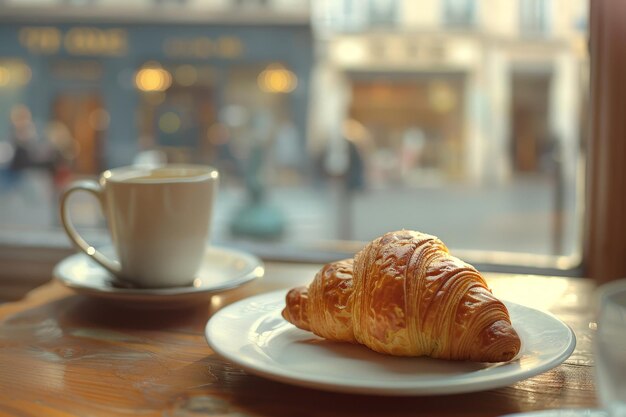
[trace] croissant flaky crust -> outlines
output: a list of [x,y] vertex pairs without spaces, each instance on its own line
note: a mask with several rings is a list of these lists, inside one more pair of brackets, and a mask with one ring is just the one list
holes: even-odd
[[401,356],[429,356],[435,358],[484,362],[496,362],[509,361],[517,355],[521,343],[504,304],[493,296],[484,279],[474,267],[449,254],[448,248],[436,237],[418,232],[403,230],[386,234],[372,241],[353,258],[324,265],[308,287],[294,288],[288,292],[283,317],[298,327],[330,340],[360,343],[378,352]]

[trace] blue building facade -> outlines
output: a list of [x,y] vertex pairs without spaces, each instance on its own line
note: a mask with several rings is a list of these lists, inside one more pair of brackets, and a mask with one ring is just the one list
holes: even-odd
[[[0,24],[0,70],[4,69],[5,78],[0,75],[0,142],[10,135],[11,111],[17,104],[29,107],[36,124],[43,125],[55,119],[71,119],[69,129],[81,144],[84,151],[81,171],[86,174],[130,163],[146,143],[171,145],[169,135],[187,135],[180,143],[192,157],[202,153],[206,131],[214,124],[223,122],[224,109],[234,106],[245,111],[246,107],[266,108],[272,121],[287,118],[298,133],[299,149],[304,149],[309,81],[313,62],[313,44],[310,25],[277,25],[271,26],[223,25],[97,23],[59,23],[42,25],[34,22],[6,23]],[[255,83],[260,73],[272,64],[286,68],[297,80],[289,91],[262,92]],[[172,76],[171,86],[155,92],[140,91],[135,75],[145,65],[157,65],[167,69]],[[194,114],[191,121],[166,109],[182,107]],[[174,118],[174,128],[163,126],[165,113]],[[192,72],[192,76],[179,81],[177,75]],[[170,100],[167,96],[177,88],[180,94]],[[202,71],[210,77],[202,83],[199,76]],[[248,100],[245,92],[262,98]],[[177,125],[186,124],[187,130],[178,130]],[[236,85],[245,80],[250,88]],[[87,107],[94,110],[87,113],[80,113]],[[145,135],[153,136],[145,143]],[[219,152],[209,151],[215,157]],[[277,111],[284,114],[272,116]]]

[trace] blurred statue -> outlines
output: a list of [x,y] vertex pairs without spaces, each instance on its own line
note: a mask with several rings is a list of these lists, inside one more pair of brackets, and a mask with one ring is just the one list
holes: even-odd
[[248,198],[247,203],[236,212],[231,222],[231,231],[234,235],[265,239],[272,239],[280,237],[283,233],[285,228],[285,221],[282,212],[266,202],[267,188],[264,179],[263,170],[266,160],[268,145],[272,130],[272,116],[266,111],[258,111],[252,119],[250,144],[248,158],[242,160],[244,177]]

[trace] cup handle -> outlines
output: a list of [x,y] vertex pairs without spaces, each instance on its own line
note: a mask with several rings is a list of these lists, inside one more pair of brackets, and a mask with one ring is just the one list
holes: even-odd
[[99,202],[101,208],[104,208],[104,195],[102,186],[94,180],[80,180],[74,182],[67,188],[63,192],[60,202],[60,214],[62,224],[68,236],[77,248],[86,254],[92,259],[115,276],[119,276],[121,272],[121,268],[119,263],[108,258],[99,251],[89,244],[86,241],[78,232],[70,220],[70,213],[69,198],[71,194],[77,191],[84,191],[93,195]]

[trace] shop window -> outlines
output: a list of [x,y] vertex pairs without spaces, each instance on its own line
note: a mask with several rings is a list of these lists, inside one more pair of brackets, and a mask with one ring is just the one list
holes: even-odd
[[397,0],[369,0],[369,24],[372,26],[389,26],[393,27],[396,23],[396,17],[398,6]]
[[476,11],[475,10],[477,2],[476,0],[446,0],[443,2],[444,10],[444,19],[446,27],[455,28],[468,28],[474,25]]
[[549,3],[548,0],[520,0],[520,30],[523,35],[528,36],[545,35],[548,30],[547,7]]

